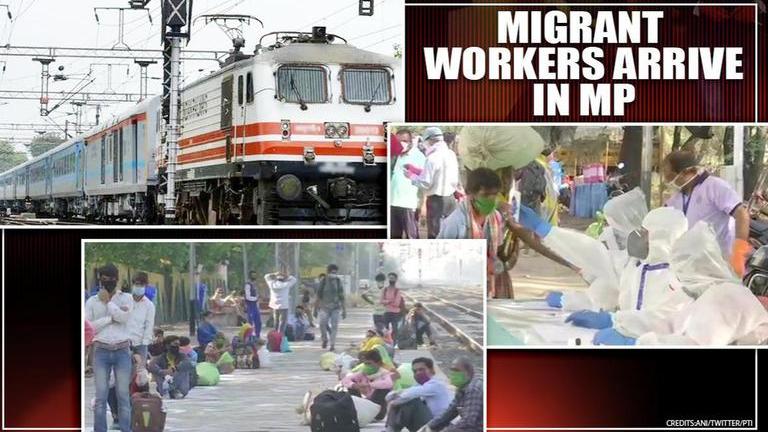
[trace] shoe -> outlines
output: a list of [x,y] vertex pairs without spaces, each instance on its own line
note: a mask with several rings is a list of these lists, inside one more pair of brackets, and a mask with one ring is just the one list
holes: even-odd
[[175,391],[171,393],[171,398],[174,399],[180,399],[184,398],[184,396],[181,392],[177,391]]
[[334,352],[335,350],[335,348],[332,344],[329,349],[329,352]]
[[108,429],[113,430],[121,430],[119,423],[119,421],[115,419],[112,424],[110,428]]
[[326,341],[322,341],[322,349],[328,348],[327,347],[328,342]]

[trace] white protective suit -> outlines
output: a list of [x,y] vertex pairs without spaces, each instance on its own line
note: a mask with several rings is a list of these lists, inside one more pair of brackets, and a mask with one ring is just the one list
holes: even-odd
[[650,211],[643,220],[642,226],[648,233],[648,256],[643,261],[631,257],[620,277],[619,286],[619,310],[612,315],[614,328],[625,336],[636,337],[648,332],[664,329],[667,325],[667,318],[673,313],[678,312],[693,300],[678,285],[669,266],[669,262],[673,243],[688,230],[688,223],[684,214],[679,210],[668,207],[662,207]]
[[638,344],[710,345],[743,344],[756,344],[765,343],[768,339],[768,312],[749,289],[743,286],[723,257],[714,232],[706,223],[700,222],[675,242],[670,258],[671,269],[679,281],[683,291],[696,300],[672,315],[666,322],[667,326],[641,335],[637,340]]
[[619,291],[619,276],[627,264],[626,239],[629,233],[640,228],[643,219],[648,212],[643,192],[638,188],[610,200],[604,205],[603,212],[609,225],[603,232],[597,241],[583,233],[557,227],[553,227],[549,234],[543,239],[543,244],[572,264],[581,269],[583,278],[591,284],[586,291],[567,291],[563,293],[562,304],[564,310],[614,310],[618,307]]

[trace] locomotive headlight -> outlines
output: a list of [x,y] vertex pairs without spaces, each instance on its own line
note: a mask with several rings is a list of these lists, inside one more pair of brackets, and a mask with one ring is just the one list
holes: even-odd
[[336,127],[332,124],[327,124],[325,128],[325,134],[326,138],[335,138],[337,132]]
[[373,149],[373,147],[369,145],[366,145],[363,149],[363,159],[364,165],[368,166],[375,165],[375,157]]
[[330,139],[337,138],[349,138],[349,123],[329,122],[324,124],[325,128],[325,137]]
[[338,130],[338,136],[344,138],[348,138],[349,136],[349,129],[347,125],[346,124],[342,124],[338,127],[337,132]]
[[292,174],[287,174],[282,176],[277,180],[276,187],[277,193],[280,198],[287,201],[293,201],[299,199],[302,193],[302,184],[300,179],[296,176]]

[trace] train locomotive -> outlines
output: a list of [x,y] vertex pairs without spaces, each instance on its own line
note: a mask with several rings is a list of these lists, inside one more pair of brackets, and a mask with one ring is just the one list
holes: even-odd
[[[400,60],[353,47],[341,37],[326,33],[323,27],[314,27],[312,32],[275,32],[263,35],[253,55],[240,52],[241,41],[219,70],[184,87],[180,100],[181,134],[178,145],[175,186],[177,192],[176,221],[187,224],[386,224],[386,122],[401,120],[403,114]],[[0,175],[0,201],[5,209],[66,217],[82,217],[95,222],[129,221],[148,224],[162,223],[167,164],[160,96],[149,98],[112,120]]]

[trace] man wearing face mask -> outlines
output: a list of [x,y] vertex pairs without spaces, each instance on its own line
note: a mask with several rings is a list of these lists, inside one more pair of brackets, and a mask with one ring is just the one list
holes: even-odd
[[448,409],[452,400],[452,394],[448,387],[441,381],[435,378],[434,363],[432,359],[421,357],[415,359],[411,362],[414,378],[418,385],[402,390],[390,392],[385,399],[389,403],[386,432],[399,432],[404,428],[410,431],[416,431],[425,425],[431,420],[440,416]]
[[[753,247],[748,243],[750,218],[749,213],[742,203],[742,197],[725,181],[699,168],[695,153],[687,151],[677,151],[669,154],[665,159],[663,165],[663,173],[669,187],[677,192],[665,204],[683,212],[688,220],[689,226],[693,227],[698,221],[703,221],[712,226],[717,236],[718,242],[725,258],[729,258],[731,266],[739,276],[743,276],[746,259]],[[735,223],[735,230],[731,225],[731,217]]]
[[315,314],[319,318],[322,342],[322,348],[325,349],[330,344],[329,351],[334,351],[339,319],[346,319],[345,297],[344,290],[341,281],[338,276],[338,267],[334,264],[327,265],[327,275],[321,282],[316,297]]
[[288,275],[284,270],[280,272],[272,273],[265,275],[265,280],[270,290],[270,297],[269,306],[273,309],[275,329],[284,335],[288,317],[288,312],[290,305],[291,292],[297,284],[298,280],[293,276]]
[[385,329],[389,328],[391,332],[391,338],[397,343],[398,323],[400,320],[401,305],[403,301],[403,297],[399,289],[396,285],[398,277],[396,273],[391,272],[387,275],[388,285],[382,292],[380,302],[385,308],[383,319],[383,324]]
[[148,354],[148,347],[153,341],[153,332],[155,316],[155,306],[145,295],[145,290],[148,283],[148,275],[144,272],[138,272],[133,279],[132,292],[134,303],[133,311],[128,322],[128,329],[130,333],[133,351],[141,355],[142,360],[146,361]]
[[426,149],[426,162],[423,170],[410,164],[404,165],[405,175],[412,181],[414,185],[423,190],[426,196],[428,238],[433,239],[437,237],[440,230],[441,221],[450,214],[456,208],[456,200],[455,195],[460,188],[458,159],[456,155],[448,146],[443,139],[442,130],[436,127],[428,127],[422,136]]
[[131,295],[117,290],[118,268],[110,262],[99,269],[99,290],[97,295],[88,299],[85,306],[85,319],[90,321],[95,330],[93,362],[95,391],[94,432],[107,432],[106,408],[109,388],[109,376],[114,370],[119,416],[119,424],[121,432],[131,432],[131,407],[129,389],[132,369],[131,340],[128,324],[135,302]]
[[155,357],[147,366],[147,370],[153,375],[157,388],[158,393],[162,396],[170,395],[171,399],[180,399],[185,397],[190,389],[190,382],[192,366],[188,356],[180,351],[180,340],[178,336],[169,336],[164,339],[165,352],[159,356]]
[[[451,432],[483,432],[483,383],[481,377],[475,376],[473,364],[467,357],[459,357],[453,361],[449,373],[450,382],[457,390],[453,400],[443,414],[429,422],[422,431],[429,432],[436,431]],[[457,422],[451,424],[452,419],[461,416]]]

